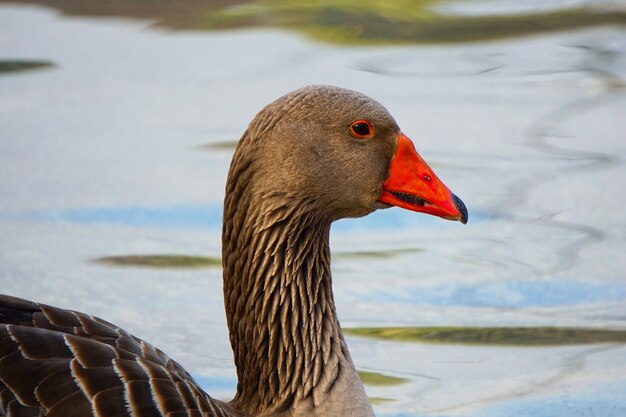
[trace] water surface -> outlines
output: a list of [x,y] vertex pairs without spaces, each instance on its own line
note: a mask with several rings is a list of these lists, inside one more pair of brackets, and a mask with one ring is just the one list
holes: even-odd
[[[626,328],[626,180],[625,101],[626,48],[622,9],[615,2],[420,2],[404,16],[376,1],[361,10],[363,30],[358,32],[352,2],[341,2],[329,12],[335,23],[292,2],[218,2],[201,13],[189,2],[160,2],[152,8],[141,3],[49,1],[0,5],[0,291],[98,315],[151,342],[182,363],[214,397],[230,398],[236,384],[221,297],[220,242],[221,201],[232,147],[255,113],[264,105],[287,91],[309,84],[334,84],[362,91],[386,105],[442,179],[467,203],[471,220],[466,226],[396,209],[383,210],[367,218],[337,222],[332,229],[334,287],[339,316],[345,329],[383,329],[377,339],[349,333],[348,342],[378,416],[563,416],[619,417],[626,414],[626,347],[620,335]],[[421,334],[454,328],[437,342],[383,337],[399,327]],[[440,37],[416,36],[425,27],[446,33]],[[393,32],[380,19],[399,25],[414,31]],[[487,29],[495,26],[513,28],[499,33]],[[476,24],[483,31],[467,38]],[[531,343],[539,337],[552,343]]]

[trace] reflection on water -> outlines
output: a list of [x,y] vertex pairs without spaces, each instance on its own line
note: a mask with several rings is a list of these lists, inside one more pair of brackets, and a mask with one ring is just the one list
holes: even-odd
[[[90,16],[70,19],[47,8],[0,5],[0,186],[0,288],[5,292],[102,316],[162,348],[191,371],[202,386],[219,398],[230,398],[236,384],[221,298],[220,229],[224,182],[234,144],[257,109],[288,90],[310,83],[337,84],[363,91],[387,105],[423,155],[469,207],[472,221],[466,226],[396,209],[383,210],[365,218],[340,221],[332,229],[335,297],[353,357],[378,416],[535,416],[578,415],[620,417],[625,414],[626,330],[626,290],[623,253],[626,249],[626,151],[624,139],[626,48],[623,37],[624,11],[610,2],[530,2],[480,0],[469,2],[348,2],[301,3],[278,1],[157,2],[32,0],[24,3],[50,5],[66,14]],[[344,45],[317,44],[289,32],[254,29],[262,27],[289,29]],[[153,26],[178,28],[225,28],[229,31],[164,31]],[[480,44],[454,43],[488,38],[510,40]],[[368,43],[402,43],[403,47],[367,47]],[[56,71],[19,71],[45,67],[54,61]],[[145,20],[100,19],[96,16],[120,16]],[[434,40],[447,45],[417,45]],[[510,39],[523,33],[541,36]]]
[[96,16],[129,16],[155,20],[160,25],[178,29],[226,29],[256,27],[275,27],[297,30],[322,40],[343,43],[381,44],[417,42],[422,43],[461,42],[489,40],[525,35],[608,25],[626,25],[626,14],[622,8],[616,7],[609,1],[592,2],[562,1],[552,7],[538,7],[534,2],[526,4],[509,0],[500,2],[496,7],[482,5],[482,13],[468,12],[462,2],[427,0],[372,0],[365,2],[350,0],[336,1],[296,2],[288,0],[223,0],[215,2],[202,2],[187,0],[172,2],[124,1],[29,0],[28,3],[53,6],[69,14]]
[[[585,51],[576,65],[567,71],[584,72],[588,78],[596,81],[598,85],[593,93],[580,97],[556,107],[533,122],[525,130],[525,139],[523,145],[552,157],[573,162],[565,166],[551,167],[520,178],[513,183],[500,205],[512,207],[523,203],[537,186],[571,175],[575,175],[589,171],[601,171],[610,169],[621,163],[619,156],[609,152],[603,152],[597,149],[574,149],[567,146],[568,136],[559,132],[561,128],[577,118],[602,108],[611,106],[614,102],[622,99],[626,82],[620,69],[622,54],[620,50],[610,46],[592,43],[582,43],[567,46]],[[531,222],[538,222],[550,228],[578,231],[581,236],[560,249],[561,259],[554,267],[543,273],[547,275],[570,269],[578,261],[578,253],[590,245],[597,243],[605,238],[605,232],[600,228],[587,224],[570,221],[557,220],[552,213],[538,218],[524,220]],[[544,73],[553,74],[559,70],[552,70]],[[542,181],[536,181],[540,175]],[[563,144],[555,144],[556,140]]]
[[622,380],[616,383],[605,384],[574,393],[568,392],[553,396],[542,395],[534,397],[530,401],[527,397],[509,401],[506,406],[500,405],[491,406],[474,415],[478,417],[499,417],[505,415],[520,417],[576,415],[582,416],[589,415],[608,417],[623,417],[626,413],[626,405],[620,399],[626,391],[626,380]]
[[462,42],[488,40],[554,31],[614,24],[621,25],[626,24],[626,14],[621,10],[607,10],[602,7],[593,7],[593,3],[583,6],[563,7],[551,10],[542,10],[523,8],[512,12],[493,15],[489,13],[469,15],[448,14],[445,7],[435,7],[444,3],[433,0],[421,1],[370,1],[366,2],[342,1],[294,2],[286,0],[252,2],[256,7],[247,4],[220,10],[196,25],[201,28],[224,28],[253,26],[260,27],[280,27],[299,30],[324,41],[375,44],[383,43],[432,42]]
[[487,283],[434,285],[426,287],[420,286],[406,288],[400,293],[396,291],[378,291],[369,295],[362,295],[365,299],[373,301],[399,303],[446,306],[459,306],[478,307],[485,306],[505,308],[536,307],[541,307],[606,302],[604,303],[618,302],[626,299],[626,283],[598,283],[575,280],[559,281],[537,280],[521,280]]
[[210,150],[219,150],[234,151],[235,148],[237,144],[237,141],[221,141],[219,142],[212,142],[207,144],[201,145],[202,150],[203,149]]
[[[221,259],[218,257],[196,256],[173,254],[144,254],[142,255],[122,255],[101,257],[93,260],[92,262],[110,266],[125,267],[173,268],[222,268]],[[400,256],[407,253],[414,253],[424,251],[420,248],[404,248],[402,249],[376,250],[367,250],[361,251],[333,253],[332,258],[337,261],[362,258],[368,259],[389,259]]]
[[378,372],[368,371],[358,371],[358,375],[361,380],[365,385],[382,386],[392,386],[404,384],[408,381],[407,378],[401,378],[383,374]]
[[138,267],[161,268],[194,268],[221,267],[221,259],[213,257],[177,255],[122,255],[118,256],[111,256],[94,259],[93,262],[105,265],[116,266],[129,266]]
[[383,340],[429,343],[443,343],[477,345],[516,346],[550,346],[607,343],[626,343],[626,331],[608,330],[547,327],[536,328],[530,327],[516,328],[512,327],[504,328],[424,328],[389,327],[385,328],[344,328],[347,334]]
[[222,210],[221,205],[216,204],[211,206],[199,204],[195,205],[178,205],[159,207],[104,207],[28,213],[26,219],[69,222],[105,224],[113,224],[121,226],[146,227],[187,228],[211,228],[219,230],[221,226]]
[[3,73],[10,73],[17,72],[40,69],[49,68],[54,66],[54,64],[50,62],[46,61],[30,60],[8,60],[4,59],[0,61],[0,75]]

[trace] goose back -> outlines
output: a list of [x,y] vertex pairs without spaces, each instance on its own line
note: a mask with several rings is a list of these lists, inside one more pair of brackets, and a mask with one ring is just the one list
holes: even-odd
[[213,399],[201,390],[191,376],[176,362],[148,343],[101,319],[81,313],[32,302],[0,294],[0,416],[96,417],[237,417],[225,404]]

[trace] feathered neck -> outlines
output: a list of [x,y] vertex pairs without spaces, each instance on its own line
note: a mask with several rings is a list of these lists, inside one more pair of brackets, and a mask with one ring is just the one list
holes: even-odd
[[251,413],[277,412],[293,406],[300,401],[321,401],[338,377],[347,355],[336,314],[331,285],[330,256],[328,241],[331,221],[299,196],[291,196],[283,194],[255,195],[245,182],[251,174],[246,172],[249,164],[239,168],[231,168],[226,193],[223,232],[223,255],[225,307],[238,377],[237,395],[233,401],[238,408]]

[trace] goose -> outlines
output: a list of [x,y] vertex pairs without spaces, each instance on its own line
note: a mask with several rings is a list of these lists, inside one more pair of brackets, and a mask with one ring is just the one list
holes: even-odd
[[225,192],[222,235],[223,292],[228,327],[238,380],[236,394],[230,402],[209,397],[180,365],[158,349],[113,324],[93,316],[9,296],[0,296],[0,416],[94,417],[321,417],[325,416],[362,417],[375,416],[351,358],[337,317],[331,285],[329,233],[333,220],[364,216],[376,210],[395,206],[466,223],[468,216],[464,203],[446,187],[416,151],[411,140],[403,134],[384,106],[359,92],[332,86],[308,86],[284,95],[262,109],[251,122],[239,142],[231,162]]

